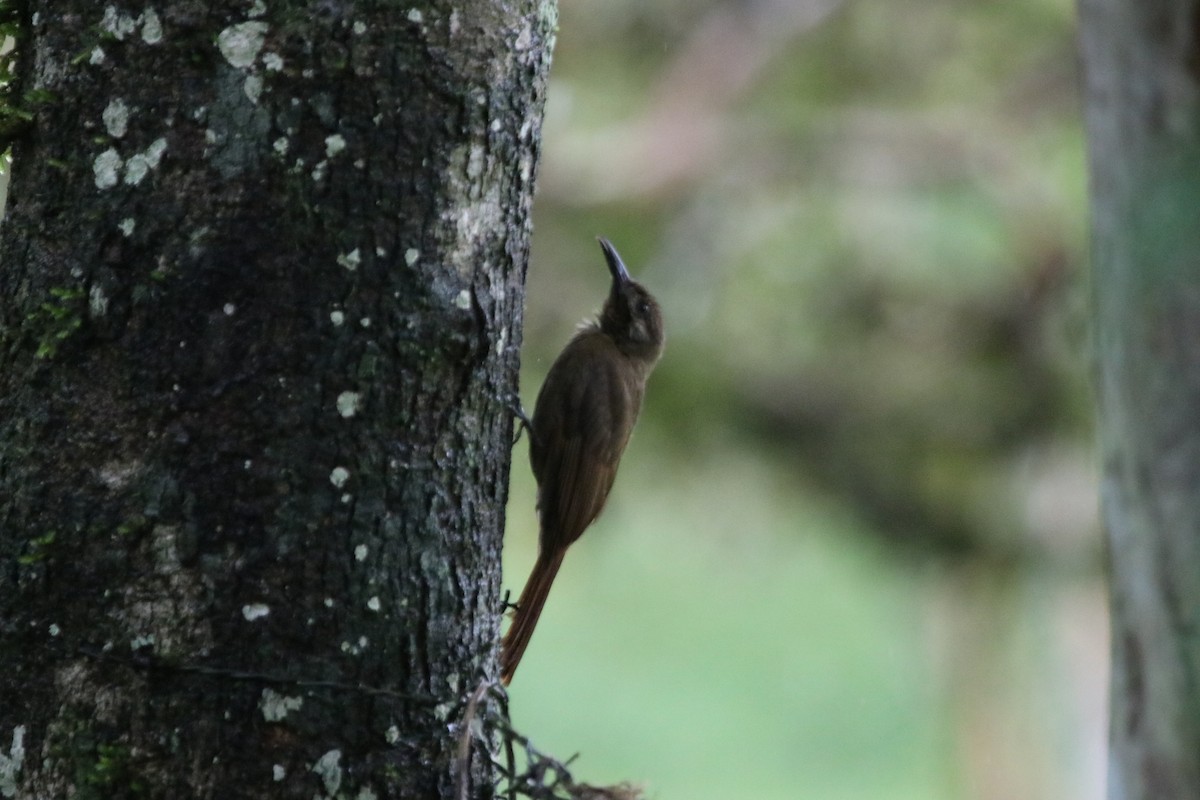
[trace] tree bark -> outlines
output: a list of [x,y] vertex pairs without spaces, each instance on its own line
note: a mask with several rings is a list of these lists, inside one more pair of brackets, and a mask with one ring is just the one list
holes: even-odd
[[[555,16],[553,0],[395,4],[380,2],[167,2],[145,5],[30,2],[19,79],[39,99],[30,131],[16,144],[10,197],[0,232],[0,796],[96,798],[455,797],[456,717],[479,681],[496,676],[500,560],[512,425],[505,403],[515,392],[530,209]],[[485,751],[471,763],[472,796],[490,796],[491,767]]]
[[1109,796],[1112,800],[1170,800],[1200,797],[1200,498],[1200,212],[1200,3],[1192,0],[1081,0],[1082,47],[1086,78],[1086,118],[1090,157],[1100,445],[1103,459],[1101,500],[1109,547],[1111,576],[1112,654]]

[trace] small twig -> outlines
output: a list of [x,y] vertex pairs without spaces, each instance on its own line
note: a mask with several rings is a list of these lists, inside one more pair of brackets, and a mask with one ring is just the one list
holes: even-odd
[[469,783],[469,765],[471,750],[471,728],[473,724],[479,700],[495,683],[484,677],[470,697],[463,716],[457,754],[458,763],[457,790],[456,794],[459,800],[467,800],[467,795]]
[[[507,777],[508,800],[516,800],[515,779],[516,772],[515,753],[512,737],[506,735],[503,739],[504,743],[507,768],[508,772]],[[507,693],[503,692],[500,697],[499,702],[501,712],[505,721],[510,719]]]

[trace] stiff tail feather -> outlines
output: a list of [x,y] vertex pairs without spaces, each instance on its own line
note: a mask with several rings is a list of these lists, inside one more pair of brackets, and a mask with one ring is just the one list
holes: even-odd
[[549,593],[551,586],[565,556],[565,548],[551,553],[540,553],[534,567],[518,601],[511,624],[501,644],[500,663],[502,684],[509,684],[527,646]]

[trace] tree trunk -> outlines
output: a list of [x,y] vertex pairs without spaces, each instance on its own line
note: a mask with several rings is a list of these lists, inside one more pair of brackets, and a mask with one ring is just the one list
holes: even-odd
[[[16,146],[8,208],[0,233],[0,796],[81,798],[454,797],[455,719],[480,679],[496,676],[500,560],[512,425],[505,403],[515,390],[531,198],[555,16],[553,0],[396,5],[382,2],[166,2],[148,5],[31,1],[19,79],[37,100],[32,127]],[[490,796],[491,765],[485,753],[471,761],[472,796]]]
[[1102,504],[1111,562],[1112,655],[1109,797],[1113,800],[1193,800],[1200,796],[1200,202],[1200,3],[1195,0],[1081,0],[1082,45],[1086,78],[1086,116],[1090,153],[1100,443],[1103,459]]

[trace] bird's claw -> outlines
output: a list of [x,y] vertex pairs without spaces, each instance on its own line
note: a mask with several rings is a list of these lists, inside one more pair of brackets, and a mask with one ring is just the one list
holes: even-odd
[[514,417],[519,423],[516,427],[516,431],[512,441],[513,446],[519,441],[523,431],[528,431],[531,439],[535,438],[532,422],[521,405],[519,399],[515,396],[511,396],[504,401],[505,407]]

